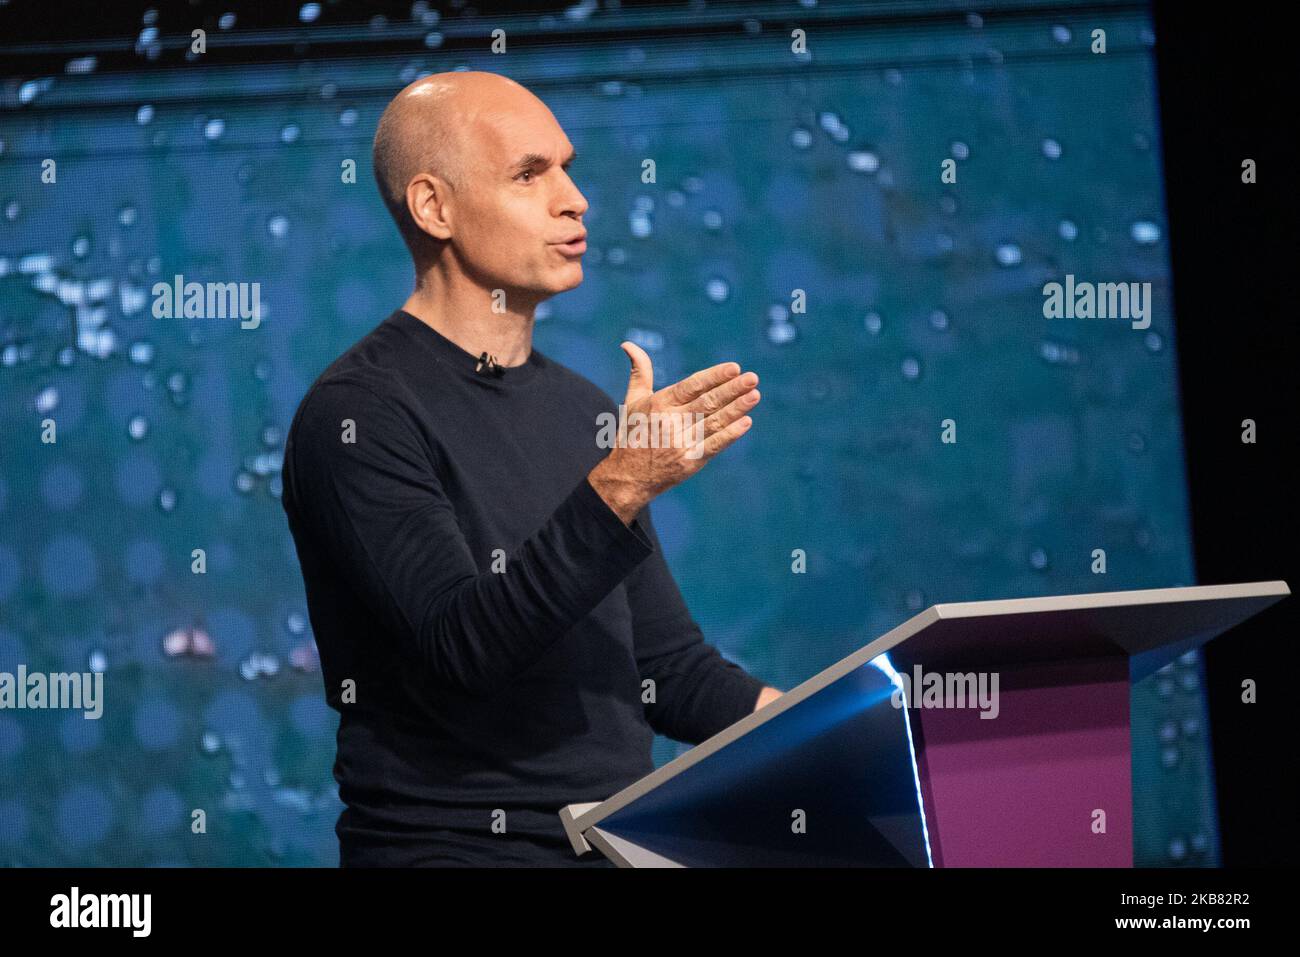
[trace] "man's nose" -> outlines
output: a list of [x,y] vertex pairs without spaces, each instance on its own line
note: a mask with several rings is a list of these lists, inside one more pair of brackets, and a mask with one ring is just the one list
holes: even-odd
[[583,195],[575,190],[573,194],[565,200],[561,210],[561,214],[571,214],[577,217],[581,217],[589,209],[589,204]]
[[580,218],[589,208],[589,204],[585,197],[569,178],[569,187],[563,194],[559,211],[561,215],[572,213]]

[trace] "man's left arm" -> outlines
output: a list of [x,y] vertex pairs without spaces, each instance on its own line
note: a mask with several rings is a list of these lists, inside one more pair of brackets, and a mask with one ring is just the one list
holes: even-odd
[[666,561],[647,506],[637,519],[656,549],[626,579],[636,658],[643,686],[648,679],[654,684],[642,694],[647,721],[656,732],[689,744],[700,743],[781,695],[781,691],[767,686],[705,642],[701,630],[691,616]]

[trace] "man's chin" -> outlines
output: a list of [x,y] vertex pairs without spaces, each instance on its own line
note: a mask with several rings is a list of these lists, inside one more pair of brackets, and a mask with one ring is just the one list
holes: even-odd
[[553,295],[576,288],[583,280],[584,276],[581,263],[575,261],[561,276],[557,277],[557,287],[550,293]]

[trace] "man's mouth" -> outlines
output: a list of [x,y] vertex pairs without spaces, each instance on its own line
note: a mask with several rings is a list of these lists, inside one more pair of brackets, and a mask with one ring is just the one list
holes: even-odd
[[587,250],[586,233],[584,232],[573,237],[561,243],[554,244],[560,251],[566,255],[573,256],[580,256]]

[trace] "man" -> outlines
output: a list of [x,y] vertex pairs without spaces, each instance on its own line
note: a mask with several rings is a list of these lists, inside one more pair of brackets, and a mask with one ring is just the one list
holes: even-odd
[[413,257],[417,287],[405,304],[328,367],[304,396],[290,429],[285,452],[283,500],[301,565],[329,703],[341,714],[334,771],[346,808],[337,823],[342,865],[507,864],[583,865],[564,838],[557,811],[566,803],[601,800],[649,772],[654,731],[697,744],[779,695],[705,644],[665,563],[647,505],[654,496],[688,477],[749,428],[758,376],[724,362],[656,392],[649,357],[632,343],[622,343],[632,365],[626,403],[631,411],[704,418],[702,442],[626,442],[608,451],[597,446],[597,422],[616,405],[601,389],[531,347],[535,305],[581,283],[587,202],[566,173],[575,151],[546,105],[518,83],[491,73],[459,72],[429,76],[403,89],[384,111],[374,140],[374,170],[381,193]]

